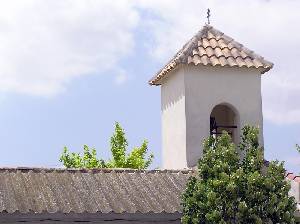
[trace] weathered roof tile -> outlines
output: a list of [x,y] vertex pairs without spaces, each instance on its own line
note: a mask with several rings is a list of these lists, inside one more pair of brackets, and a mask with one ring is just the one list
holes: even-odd
[[108,213],[112,212],[117,213],[161,213],[159,212],[172,213],[181,212],[180,200],[180,196],[184,189],[187,179],[194,173],[190,170],[174,171],[160,170],[150,171],[142,170],[98,169],[87,170],[85,169],[72,169],[14,168],[0,168],[0,213],[65,213]]

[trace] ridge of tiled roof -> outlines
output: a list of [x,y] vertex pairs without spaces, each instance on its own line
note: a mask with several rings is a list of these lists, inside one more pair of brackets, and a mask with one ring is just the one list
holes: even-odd
[[175,69],[178,65],[183,64],[219,66],[239,67],[254,68],[259,69],[262,74],[270,70],[273,66],[273,64],[236,41],[232,38],[226,35],[220,31],[209,25],[205,25],[198,33],[184,45],[182,49],[178,51],[172,59],[149,81],[149,85],[161,85],[160,80],[164,77],[171,71]]
[[0,168],[0,214],[14,214],[18,213],[25,214],[42,214],[59,213],[66,214],[101,213],[105,214],[112,213],[117,214],[130,213],[164,213],[173,214],[181,212],[181,193],[184,191],[187,180],[195,172],[191,170],[144,170],[122,169],[73,169],[51,168],[37,168],[19,167],[17,168]]
[[18,172],[16,171],[25,172],[30,172],[28,171],[37,172],[56,172],[54,171],[61,172],[79,172],[83,173],[90,172],[100,172],[109,173],[113,172],[124,173],[122,172],[131,173],[181,173],[185,174],[193,172],[195,170],[186,168],[187,169],[150,169],[152,170],[144,169],[120,168],[69,168],[49,167],[0,167],[0,172],[6,171],[11,172]]

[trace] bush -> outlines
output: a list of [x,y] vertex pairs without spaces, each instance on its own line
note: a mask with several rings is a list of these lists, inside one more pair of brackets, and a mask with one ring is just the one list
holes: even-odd
[[[294,214],[296,207],[293,197],[289,197],[288,194],[290,187],[288,183],[285,179],[285,171],[282,163],[276,162],[270,162],[269,167],[264,166],[263,150],[258,143],[258,129],[249,126],[245,126],[242,131],[241,143],[237,146],[233,143],[228,133],[224,132],[220,137],[216,138],[211,137],[204,141],[204,156],[198,161],[198,172],[196,177],[191,177],[187,184],[187,187],[183,195],[183,213],[182,222],[185,223],[295,223]],[[246,155],[241,159],[237,151],[242,150]]]

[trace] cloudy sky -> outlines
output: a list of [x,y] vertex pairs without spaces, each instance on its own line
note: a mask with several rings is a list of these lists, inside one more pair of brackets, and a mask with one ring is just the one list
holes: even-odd
[[300,142],[300,69],[298,60],[300,59],[300,30],[297,28],[300,22],[300,1],[260,0],[244,1],[198,0],[64,0],[7,0],[0,3],[0,166],[60,166],[58,159],[63,147],[67,146],[73,151],[81,151],[83,143],[97,148],[100,157],[109,158],[109,138],[113,131],[114,122],[119,120],[125,129],[131,146],[138,145],[145,137],[150,143],[150,149],[156,156],[153,167],[159,167],[161,163],[160,100],[160,87],[151,87],[146,83],[166,61],[195,33],[206,23],[206,8],[211,8],[211,21],[213,26],[275,63],[274,68],[262,78],[265,148],[266,159],[285,160],[287,169],[299,173],[300,156],[295,149],[295,144]]

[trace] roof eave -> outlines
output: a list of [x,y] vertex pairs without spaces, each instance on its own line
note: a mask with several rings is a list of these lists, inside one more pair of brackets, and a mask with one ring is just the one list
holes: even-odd
[[168,64],[162,69],[154,76],[148,81],[149,85],[151,85],[158,86],[162,84],[162,82],[161,81],[166,78],[168,74],[176,69],[177,69],[179,64],[175,62],[172,62]]
[[269,65],[265,67],[264,68],[261,73],[262,74],[264,74],[271,70],[274,66],[274,64],[272,63],[268,63]]
[[[162,82],[161,82],[168,74],[169,73],[174,70],[177,66],[173,67],[173,68],[166,71],[162,71],[165,69],[163,69],[159,72],[151,79],[148,82],[149,85],[154,86],[158,86],[162,84]],[[268,64],[264,66],[259,67],[255,68],[259,70],[261,74],[265,74],[266,73],[273,68],[274,64],[270,62],[268,62]],[[216,66],[220,67],[224,67],[226,66],[217,65]],[[216,67],[212,65],[210,65],[213,67]]]

